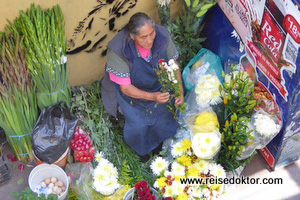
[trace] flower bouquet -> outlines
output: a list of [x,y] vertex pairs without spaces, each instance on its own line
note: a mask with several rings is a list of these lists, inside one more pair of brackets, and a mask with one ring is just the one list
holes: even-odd
[[[240,160],[240,156],[245,148],[253,144],[248,140],[256,138],[252,135],[251,136],[252,131],[248,127],[254,109],[259,102],[255,100],[252,94],[254,90],[254,82],[250,79],[250,75],[246,73],[248,72],[234,70],[234,71],[227,75],[223,74],[225,81],[223,89],[224,90],[223,99],[225,109],[224,114],[225,123],[222,127],[222,140],[221,144],[222,146],[218,158],[218,162],[228,171],[233,171],[241,166],[245,166],[246,162],[252,158]],[[230,67],[234,69],[234,65]]]
[[203,107],[207,107],[211,105],[217,105],[217,104],[222,102],[220,89],[221,85],[221,83],[218,78],[217,76],[208,74],[201,77],[198,80],[196,87],[195,86],[196,99],[198,106]]
[[124,200],[154,200],[159,199],[159,195],[155,189],[149,187],[147,181],[143,180],[139,182],[137,182],[134,186],[134,188],[130,189],[125,195],[123,199]]
[[[192,146],[193,152],[198,158],[203,159],[213,159],[214,156],[219,152],[221,145],[221,135],[219,131],[219,124],[218,119],[215,113],[213,113],[213,112],[208,110],[193,116],[189,118],[186,122],[190,129],[191,138],[192,142]],[[174,145],[176,149],[178,145],[180,146],[179,142],[178,144]]]
[[[174,98],[179,98],[182,94],[182,83],[183,82],[179,81],[178,72],[179,68],[175,61],[171,58],[168,62],[164,62],[164,59],[160,59],[158,62],[158,68],[156,69],[156,73],[158,76],[158,80],[161,84],[162,85],[161,90],[163,92],[170,92],[170,97],[168,102],[169,104],[168,108],[170,113],[176,118],[176,113],[172,104]],[[180,105],[175,105],[175,108],[180,112],[185,113],[186,111],[186,103],[184,103]]]
[[239,157],[239,160],[241,160],[249,157],[256,149],[260,149],[266,146],[280,131],[282,126],[282,121],[275,115],[277,114],[271,115],[267,113],[262,110],[258,110],[260,111],[255,111],[251,118],[251,120],[248,124],[249,131],[250,130],[252,130],[251,135],[253,137],[248,139],[248,144],[250,145],[245,146],[245,147]]
[[172,151],[173,161],[170,163],[161,157],[156,158],[151,164],[151,168],[154,174],[158,177],[154,183],[154,187],[158,189],[160,194],[166,199],[206,199],[208,200],[216,198],[223,194],[225,191],[225,185],[216,183],[218,181],[209,181],[209,179],[223,178],[227,177],[225,171],[221,165],[211,162],[204,160],[202,160],[195,155],[194,150],[195,147],[189,139],[185,139],[178,143],[173,146]]
[[111,195],[121,186],[118,182],[118,172],[116,167],[110,162],[106,159],[104,158],[102,153],[96,153],[95,158],[95,160],[99,163],[96,167],[93,172],[93,182],[92,186],[95,190],[103,195],[107,196]]

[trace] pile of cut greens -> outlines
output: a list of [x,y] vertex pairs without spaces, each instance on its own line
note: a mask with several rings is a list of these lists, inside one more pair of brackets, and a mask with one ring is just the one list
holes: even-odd
[[154,184],[154,178],[152,173],[150,173],[149,167],[150,161],[145,164],[141,163],[137,154],[127,146],[124,142],[122,134],[124,124],[124,120],[120,119],[117,120],[111,117],[105,110],[101,98],[101,93],[100,82],[96,82],[88,86],[82,87],[72,87],[73,96],[71,100],[71,104],[72,112],[79,116],[82,120],[78,123],[85,131],[89,132],[94,144],[98,151],[102,151],[107,159],[112,162],[119,171],[119,182],[124,185],[128,185],[133,186],[137,182],[144,179],[150,184]]

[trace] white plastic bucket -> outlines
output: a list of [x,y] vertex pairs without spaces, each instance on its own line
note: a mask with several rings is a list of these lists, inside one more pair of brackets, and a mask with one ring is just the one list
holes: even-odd
[[32,191],[34,191],[38,185],[39,184],[44,180],[47,178],[55,177],[63,182],[66,188],[66,189],[60,196],[59,194],[58,200],[62,200],[67,199],[69,182],[66,174],[62,168],[56,165],[52,164],[51,165],[47,164],[41,164],[37,166],[30,172],[28,180],[29,186]]

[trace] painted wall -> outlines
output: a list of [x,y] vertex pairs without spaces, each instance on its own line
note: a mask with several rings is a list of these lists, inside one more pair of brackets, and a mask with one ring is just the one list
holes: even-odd
[[[66,31],[66,35],[68,43],[67,48],[68,55],[69,83],[71,86],[80,85],[85,85],[102,78],[104,72],[104,68],[106,60],[106,48],[107,44],[114,36],[128,21],[131,15],[139,11],[145,12],[156,21],[159,23],[159,20],[155,3],[155,0],[87,0],[83,1],[77,0],[53,0],[49,1],[41,0],[0,0],[0,30],[3,30],[7,20],[13,21],[19,14],[19,10],[26,10],[32,2],[44,8],[48,8],[53,6],[59,4],[65,17]],[[173,0],[171,5],[173,17],[175,15],[180,4],[180,0]]]

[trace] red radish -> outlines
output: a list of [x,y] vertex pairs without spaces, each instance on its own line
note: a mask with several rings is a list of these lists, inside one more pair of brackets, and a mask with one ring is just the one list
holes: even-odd
[[19,164],[18,167],[18,169],[22,171],[25,167],[23,164]]
[[10,159],[14,156],[11,154],[7,154],[7,158]]
[[16,162],[17,160],[16,156],[12,156],[11,160],[12,162]]

